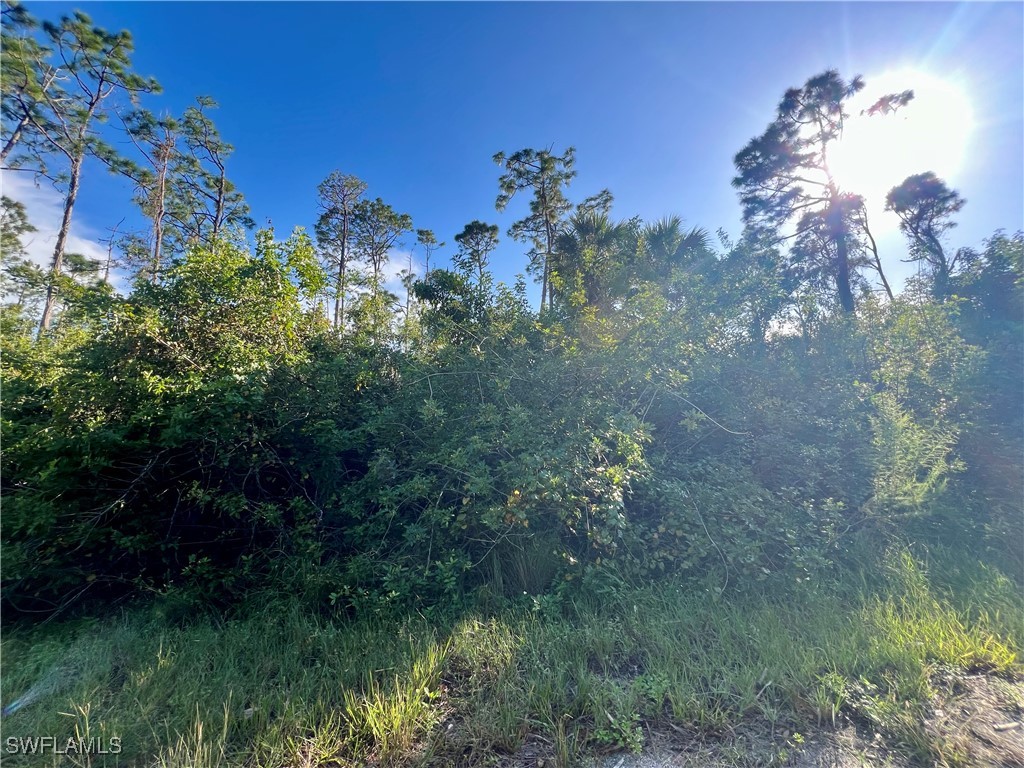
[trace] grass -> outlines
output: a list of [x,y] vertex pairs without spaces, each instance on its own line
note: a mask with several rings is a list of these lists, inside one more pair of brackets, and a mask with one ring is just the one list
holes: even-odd
[[[1019,674],[1024,614],[1015,586],[990,568],[962,561],[932,560],[930,571],[904,551],[889,558],[887,568],[846,593],[799,586],[783,594],[718,595],[718,588],[662,583],[642,589],[623,588],[599,599],[568,601],[430,621],[418,616],[390,622],[335,622],[294,605],[264,605],[231,620],[200,618],[178,625],[143,610],[103,619],[5,631],[0,692],[7,703],[50,675],[39,700],[3,720],[3,738],[51,734],[61,742],[76,735],[121,739],[121,754],[54,757],[53,764],[208,768],[219,765],[293,766],[485,762],[497,752],[515,752],[530,736],[546,743],[557,763],[567,765],[596,750],[641,750],[648,726],[671,725],[713,735],[743,721],[756,720],[781,733],[831,724],[844,714],[871,724],[893,744],[923,763],[963,760],[919,726],[937,669],[975,670]],[[5,755],[5,765],[40,765],[40,756]]]

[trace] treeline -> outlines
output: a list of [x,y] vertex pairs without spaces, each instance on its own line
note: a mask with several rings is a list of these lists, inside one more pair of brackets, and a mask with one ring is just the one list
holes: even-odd
[[[75,282],[109,282],[112,270],[120,268],[155,281],[167,263],[180,256],[190,244],[207,246],[238,228],[253,227],[244,198],[227,177],[226,164],[233,147],[222,139],[208,112],[218,105],[203,95],[179,117],[160,116],[140,106],[143,97],[161,93],[155,78],[141,76],[132,69],[133,44],[129,31],[111,32],[94,26],[87,15],[79,11],[56,22],[38,23],[20,3],[4,1],[2,13],[2,110],[4,130],[0,159],[6,172],[30,174],[37,183],[44,178],[63,193],[62,215],[50,263],[46,269],[22,258],[15,248],[5,247],[5,293],[17,293],[21,305],[40,302],[39,331],[47,331],[61,305],[77,291],[64,277],[79,278]],[[75,209],[90,164],[131,180],[136,206],[149,225],[146,232],[118,232],[120,222],[114,221],[107,259],[101,263],[66,251]],[[4,200],[4,231],[22,235],[32,229],[17,201]],[[117,148],[125,143],[133,149],[128,155]]]
[[[82,13],[39,28],[20,5],[4,5],[4,167],[49,177],[67,190],[61,232],[48,270],[25,259],[22,239],[33,227],[19,201],[3,200],[3,601],[16,612],[50,614],[83,599],[156,591],[191,602],[223,603],[264,590],[301,594],[315,604],[362,612],[563,591],[612,589],[623,580],[711,575],[722,590],[765,580],[828,580],[893,536],[978,547],[1020,572],[1024,236],[996,233],[977,249],[947,244],[963,199],[931,173],[911,177],[888,194],[919,272],[900,293],[888,282],[860,197],[843,191],[824,160],[841,133],[847,102],[864,84],[829,71],[786,93],[771,124],[735,157],[746,226],[738,242],[668,219],[614,218],[609,190],[573,202],[574,150],[498,153],[497,210],[517,195],[529,197],[529,213],[506,233],[527,247],[527,271],[542,286],[539,312],[530,307],[523,280],[511,287],[494,280],[488,262],[500,236],[497,225],[473,220],[446,245],[370,192],[366,182],[336,170],[321,183],[313,238],[300,231],[283,241],[265,229],[248,242],[249,210],[225,172],[230,149],[210,121],[205,97],[179,118],[158,117],[134,104],[158,85],[131,72],[131,36],[96,29]],[[148,230],[112,241],[103,265],[64,251],[86,158],[132,178]],[[385,267],[397,243],[417,248],[426,270],[405,265],[402,296],[388,289]],[[881,95],[874,108],[880,119],[912,101],[910,93]],[[112,129],[127,131],[138,157],[121,157],[105,137]],[[115,268],[132,276],[126,297],[108,285]]]

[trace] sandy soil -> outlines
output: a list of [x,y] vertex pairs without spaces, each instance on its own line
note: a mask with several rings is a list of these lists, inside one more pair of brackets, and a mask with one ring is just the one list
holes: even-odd
[[[982,675],[936,679],[937,693],[921,726],[929,741],[935,745],[935,756],[926,762],[913,761],[895,736],[875,731],[866,724],[848,720],[837,728],[807,729],[799,736],[785,728],[771,729],[767,723],[747,723],[718,734],[700,734],[672,726],[647,733],[645,750],[639,755],[624,753],[599,755],[589,759],[590,768],[758,768],[776,766],[791,768],[908,768],[925,765],[973,768],[1024,768],[1024,681],[1013,681]],[[516,754],[497,761],[504,768],[555,768],[557,764],[550,741],[532,736]]]

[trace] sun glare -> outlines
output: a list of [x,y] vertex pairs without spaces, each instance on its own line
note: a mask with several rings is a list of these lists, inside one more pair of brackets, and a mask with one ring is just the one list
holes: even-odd
[[[830,166],[834,177],[844,189],[864,196],[870,208],[881,208],[888,190],[913,174],[931,171],[949,182],[963,167],[973,127],[973,116],[970,102],[963,88],[954,82],[924,72],[907,70],[866,78],[866,86],[850,103],[850,118],[845,126],[843,138],[831,151]],[[914,90],[914,98],[907,105],[887,114],[860,114],[883,95],[908,90]]]

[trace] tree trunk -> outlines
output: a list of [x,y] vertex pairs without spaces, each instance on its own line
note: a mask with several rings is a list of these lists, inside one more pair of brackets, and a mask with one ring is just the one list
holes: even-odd
[[839,231],[836,235],[837,259],[836,280],[840,303],[845,313],[853,313],[855,309],[853,294],[851,288],[847,236],[845,231]]
[[934,268],[932,292],[934,297],[940,302],[944,302],[949,297],[949,283],[952,276],[952,271],[941,242],[931,231],[924,231],[922,240],[925,250],[932,253],[933,259],[925,259],[930,262]]
[[220,167],[220,171],[217,198],[213,223],[212,239],[216,241],[221,229],[223,223],[222,218],[224,216],[226,189],[226,174],[224,168]]
[[28,117],[22,117],[18,124],[14,130],[0,153],[0,163],[4,162],[6,158],[17,144],[20,139],[23,132],[29,121]]
[[543,171],[543,160],[541,166],[541,181],[539,195],[541,206],[543,212],[546,238],[542,282],[541,311],[544,311],[546,299],[548,309],[552,309],[552,301],[550,283],[550,259],[553,243],[553,231],[551,219],[551,213],[548,198],[547,181]]
[[933,280],[932,293],[934,298],[942,304],[949,298],[950,271],[944,259],[935,270]]
[[342,211],[342,238],[339,265],[337,292],[335,302],[335,329],[342,333],[344,328],[345,316],[345,294],[347,286],[346,276],[348,231],[349,225],[349,213],[346,206]]
[[346,304],[347,282],[347,267],[343,265],[341,273],[342,275],[342,280],[340,288],[340,303],[339,324],[338,328],[340,332],[344,332],[346,317]]
[[[32,120],[30,114],[23,114],[8,140],[0,153],[0,164],[2,164],[13,149],[18,143],[24,130]],[[45,94],[51,86],[57,76],[58,70],[52,70],[47,76],[41,85],[41,91]]]
[[57,238],[47,288],[45,303],[38,331],[39,335],[48,330],[51,324],[54,304],[56,299],[56,283],[61,274],[64,252],[70,228],[73,211],[78,192],[83,159],[83,155],[79,154],[72,161],[68,191],[65,201],[62,222]]
[[876,242],[867,223],[866,212],[864,215],[864,230],[869,240],[874,262],[875,268],[878,273],[884,289],[890,301],[894,301],[894,296],[890,286],[884,274],[878,251]]
[[165,158],[161,167],[158,182],[156,207],[154,213],[154,241],[151,279],[151,283],[156,284],[162,257],[163,223],[165,212],[165,199],[167,164],[167,159]]
[[848,238],[847,224],[844,220],[842,206],[834,187],[830,181],[831,198],[825,214],[828,231],[836,247],[836,272],[835,276],[840,304],[844,312],[853,313],[855,309],[850,277]]
[[405,310],[406,322],[408,322],[411,310],[411,295],[413,283],[413,253],[411,247],[409,251],[406,284],[406,289],[407,293]]
[[109,277],[113,259],[112,255],[117,232],[120,226],[124,221],[124,217],[115,227],[110,230],[111,234],[108,243],[108,252],[104,268],[103,283],[109,285]]
[[542,289],[541,304],[540,308],[543,313],[547,301],[547,306],[550,307],[550,301],[548,296],[549,292],[549,269],[547,256],[545,256],[544,266],[543,266]]
[[335,330],[339,330],[342,325],[342,318],[341,318],[344,284],[344,275],[345,269],[344,256],[339,261],[336,285],[336,293],[334,307],[334,326]]

